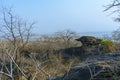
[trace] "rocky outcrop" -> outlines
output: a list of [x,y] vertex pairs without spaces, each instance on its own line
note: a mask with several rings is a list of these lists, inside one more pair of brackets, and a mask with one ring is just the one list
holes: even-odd
[[58,76],[53,79],[54,80],[120,80],[120,53],[108,54],[110,53],[106,54],[101,54],[106,52],[104,52],[105,47],[101,45],[99,45],[101,42],[101,40],[91,36],[84,36],[78,39],[75,40],[80,41],[83,45],[79,47],[68,48],[64,50],[63,54],[64,58],[68,57],[71,58],[71,56],[75,56],[80,57],[79,59],[83,58],[85,59],[80,61],[84,61],[76,65],[74,65],[69,69],[68,70],[70,71],[66,72],[63,76],[58,77]]
[[98,44],[102,43],[101,42],[101,39],[98,39],[92,36],[83,36],[77,39],[76,40],[81,42],[82,44],[82,46],[78,47],[74,47],[63,49],[63,57],[66,58],[71,58],[73,56],[82,57],[83,59],[84,56],[88,56],[89,54],[92,55],[93,53],[93,55],[105,53],[103,52],[104,50],[104,46]]
[[57,77],[53,80],[120,80],[120,62],[119,64],[120,58],[120,54],[113,55],[109,54],[110,55],[93,56],[92,55],[91,59],[87,59],[89,60],[82,63],[75,65],[72,67],[70,69],[67,73],[64,74],[66,75],[59,77]]
[[83,36],[75,40],[80,41],[82,41],[80,42],[84,45],[97,45],[101,43],[101,40],[96,38],[92,36]]
[[83,44],[83,45],[79,47],[69,48],[64,50],[64,52],[63,56],[65,57],[76,56],[81,58],[79,59],[83,58],[87,58],[85,59],[79,64],[72,66],[67,73],[66,72],[63,76],[59,77],[57,77],[53,80],[120,80],[120,53],[108,54],[110,53],[106,54],[101,54],[104,53],[104,46],[99,45],[101,42],[101,40],[91,36],[84,36],[78,39],[77,40],[77,41],[81,41]]
[[91,46],[83,45],[85,46],[78,47],[74,47],[68,48],[61,50],[62,52],[61,53],[64,59],[69,59],[73,57],[77,57],[81,59],[85,59],[86,58],[90,55],[97,55],[105,53],[103,52],[104,50],[103,51],[104,47],[102,46],[97,45]]

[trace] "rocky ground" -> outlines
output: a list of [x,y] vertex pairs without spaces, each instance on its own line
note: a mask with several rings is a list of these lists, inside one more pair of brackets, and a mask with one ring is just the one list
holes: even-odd
[[[80,47],[70,48],[64,50],[63,54],[63,58],[71,58],[72,55],[73,57],[73,55],[78,57],[79,55],[79,59],[83,58],[82,62],[78,64],[72,66],[71,65],[69,70],[68,68],[68,72],[67,72],[62,76],[56,77],[52,80],[120,80],[120,52],[116,52],[118,51],[113,48],[115,47],[111,47],[111,46],[107,49],[110,49],[110,51],[111,53],[104,53],[106,52],[106,48],[103,44],[103,46],[99,45],[100,44],[100,40],[95,38],[96,37],[83,36],[85,37],[82,37],[76,40],[83,42],[82,43],[84,44]],[[111,51],[112,50],[114,52],[111,52]],[[115,50],[113,50],[111,49],[114,49]]]
[[120,80],[120,53],[112,53],[110,54],[106,54],[98,55],[90,56],[86,59],[87,60],[83,62],[78,64],[71,67],[69,71],[62,76],[58,77],[57,78],[56,76],[54,80]]

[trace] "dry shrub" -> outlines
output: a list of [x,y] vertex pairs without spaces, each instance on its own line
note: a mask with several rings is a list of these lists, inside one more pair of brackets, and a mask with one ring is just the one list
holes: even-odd
[[113,41],[109,40],[104,40],[101,42],[101,46],[102,45],[104,49],[103,52],[105,53],[116,52],[116,50],[115,43]]
[[105,46],[104,52],[107,53],[113,52],[111,53],[116,52],[116,47],[114,46]]

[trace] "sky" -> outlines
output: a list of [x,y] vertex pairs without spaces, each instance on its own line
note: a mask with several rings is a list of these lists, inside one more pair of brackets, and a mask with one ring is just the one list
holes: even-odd
[[113,21],[115,17],[113,15],[109,15],[111,11],[108,11],[104,12],[102,11],[106,8],[104,6],[109,4],[112,1],[110,0],[0,0],[0,7],[12,7],[14,13],[18,15],[20,17],[31,22],[35,21],[36,22],[35,26],[33,30],[35,32],[38,34],[51,34],[55,32],[60,31],[67,29],[73,30],[74,31],[78,33],[85,32],[97,32],[108,31],[112,31],[118,28],[119,27],[119,23]]

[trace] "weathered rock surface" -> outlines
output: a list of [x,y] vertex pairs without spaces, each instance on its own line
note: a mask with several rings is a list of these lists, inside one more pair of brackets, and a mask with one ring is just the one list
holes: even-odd
[[83,36],[75,40],[80,41],[81,41],[83,45],[97,45],[101,43],[101,40],[96,38],[92,36]]
[[53,80],[120,80],[120,54],[108,54],[106,55],[94,56],[88,57],[90,58],[86,61],[82,63],[75,65],[72,67],[71,68],[67,73],[64,74],[66,75],[59,77],[57,77]]
[[66,58],[72,58],[70,57],[75,56],[82,58],[84,58],[83,62],[79,64],[72,66],[69,71],[62,76],[61,77],[57,77],[53,80],[120,80],[120,53],[105,54],[101,54],[104,53],[104,46],[99,45],[101,42],[101,40],[91,36],[84,36],[78,39],[77,40],[77,41],[81,41],[83,44],[83,45],[79,47],[69,48],[65,49],[63,53],[63,57]]
[[104,48],[103,47],[98,45],[90,46],[85,45],[80,47],[74,47],[68,48],[61,50],[63,51],[62,54],[63,58],[70,58],[74,56],[79,57],[82,59],[83,58],[86,56],[91,55],[98,55],[104,53],[103,50]]
[[108,52],[105,45],[100,45],[101,43],[101,39],[98,39],[92,36],[83,36],[80,38],[75,40],[80,41],[81,41],[81,42],[83,45],[79,47],[75,47],[67,48],[62,50],[63,52],[63,58],[71,58],[73,56],[82,57],[90,55],[97,55],[106,53],[111,52],[115,52],[116,51],[114,47],[112,47],[112,46],[108,48],[110,49]]

